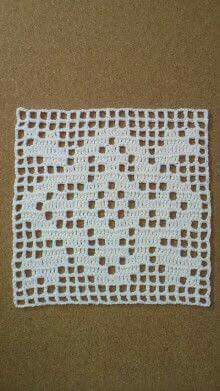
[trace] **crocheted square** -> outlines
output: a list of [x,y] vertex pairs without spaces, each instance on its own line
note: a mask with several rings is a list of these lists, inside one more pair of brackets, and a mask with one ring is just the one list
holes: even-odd
[[210,244],[210,205],[208,159],[208,114],[207,110],[181,109],[99,109],[66,111],[62,110],[31,110],[18,108],[15,134],[16,172],[14,192],[13,219],[14,244],[13,249],[13,281],[14,305],[21,307],[71,303],[76,304],[183,304],[205,306],[210,305]]

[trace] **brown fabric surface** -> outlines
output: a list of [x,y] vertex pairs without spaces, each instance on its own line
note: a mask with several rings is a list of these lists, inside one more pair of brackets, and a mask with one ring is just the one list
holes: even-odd
[[[217,297],[219,293],[219,270],[217,238],[220,220],[217,202],[220,195],[217,179],[217,168],[219,136],[218,100],[216,90],[216,78],[217,66],[215,56],[217,37],[217,1],[200,0],[158,1],[84,1],[2,0],[0,4],[0,39],[1,51],[0,64],[1,84],[0,93],[2,166],[3,170],[2,191],[0,296],[1,342],[0,389],[8,391],[50,390],[93,391],[164,391],[168,390],[187,391],[217,391],[216,344]],[[59,306],[23,309],[16,309],[12,302],[11,268],[12,246],[11,214],[14,174],[14,137],[15,111],[18,106],[39,108],[126,107],[191,107],[208,108],[211,114],[210,133],[210,153],[212,201],[213,214],[212,223],[212,255],[213,279],[212,304],[210,308],[167,306]]]

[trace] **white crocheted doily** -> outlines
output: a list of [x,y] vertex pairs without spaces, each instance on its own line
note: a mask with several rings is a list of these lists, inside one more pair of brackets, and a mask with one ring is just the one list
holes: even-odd
[[183,109],[87,109],[69,111],[59,110],[38,110],[19,108],[17,112],[17,120],[15,136],[16,174],[14,193],[13,222],[14,239],[13,254],[13,288],[15,305],[20,307],[70,303],[77,304],[184,304],[206,306],[210,305],[210,208],[208,154],[208,114],[207,110]]

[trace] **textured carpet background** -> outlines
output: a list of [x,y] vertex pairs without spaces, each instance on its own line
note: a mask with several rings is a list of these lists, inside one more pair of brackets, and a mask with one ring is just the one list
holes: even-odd
[[[0,390],[5,391],[58,391],[149,391],[212,391],[217,390],[216,360],[217,354],[217,299],[220,289],[219,281],[220,265],[217,261],[217,239],[220,221],[218,204],[220,195],[217,179],[217,166],[219,143],[220,101],[216,91],[217,67],[216,57],[218,2],[214,0],[199,0],[103,1],[0,0],[0,44],[1,48],[0,67],[1,156],[2,162],[1,232],[0,313],[1,321]],[[208,108],[211,112],[210,135],[211,186],[213,211],[212,226],[212,256],[213,278],[212,306],[206,309],[175,306],[115,306],[111,307],[59,306],[28,309],[16,309],[12,303],[11,269],[12,243],[11,214],[14,174],[14,138],[15,110],[17,106],[54,108],[111,107],[126,106],[153,107],[191,107]]]

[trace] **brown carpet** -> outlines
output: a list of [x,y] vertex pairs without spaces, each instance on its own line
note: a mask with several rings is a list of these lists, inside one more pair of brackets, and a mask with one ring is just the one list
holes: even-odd
[[[1,128],[1,148],[3,160],[2,201],[1,229],[2,233],[1,249],[0,296],[1,338],[0,389],[4,391],[69,391],[198,391],[217,391],[216,359],[217,299],[219,292],[219,263],[217,259],[217,234],[220,221],[218,201],[220,196],[217,180],[217,159],[220,128],[219,101],[216,90],[216,55],[218,2],[214,0],[145,1],[71,0],[62,1],[2,0],[0,6],[0,43],[1,47],[0,68],[1,79],[0,96]],[[213,276],[212,306],[208,308],[172,306],[115,306],[109,307],[61,306],[21,309],[16,309],[12,303],[11,269],[12,243],[11,214],[14,174],[14,135],[15,111],[18,106],[42,108],[120,107],[192,107],[207,108],[211,111],[210,142],[211,183],[213,212],[212,256]]]

